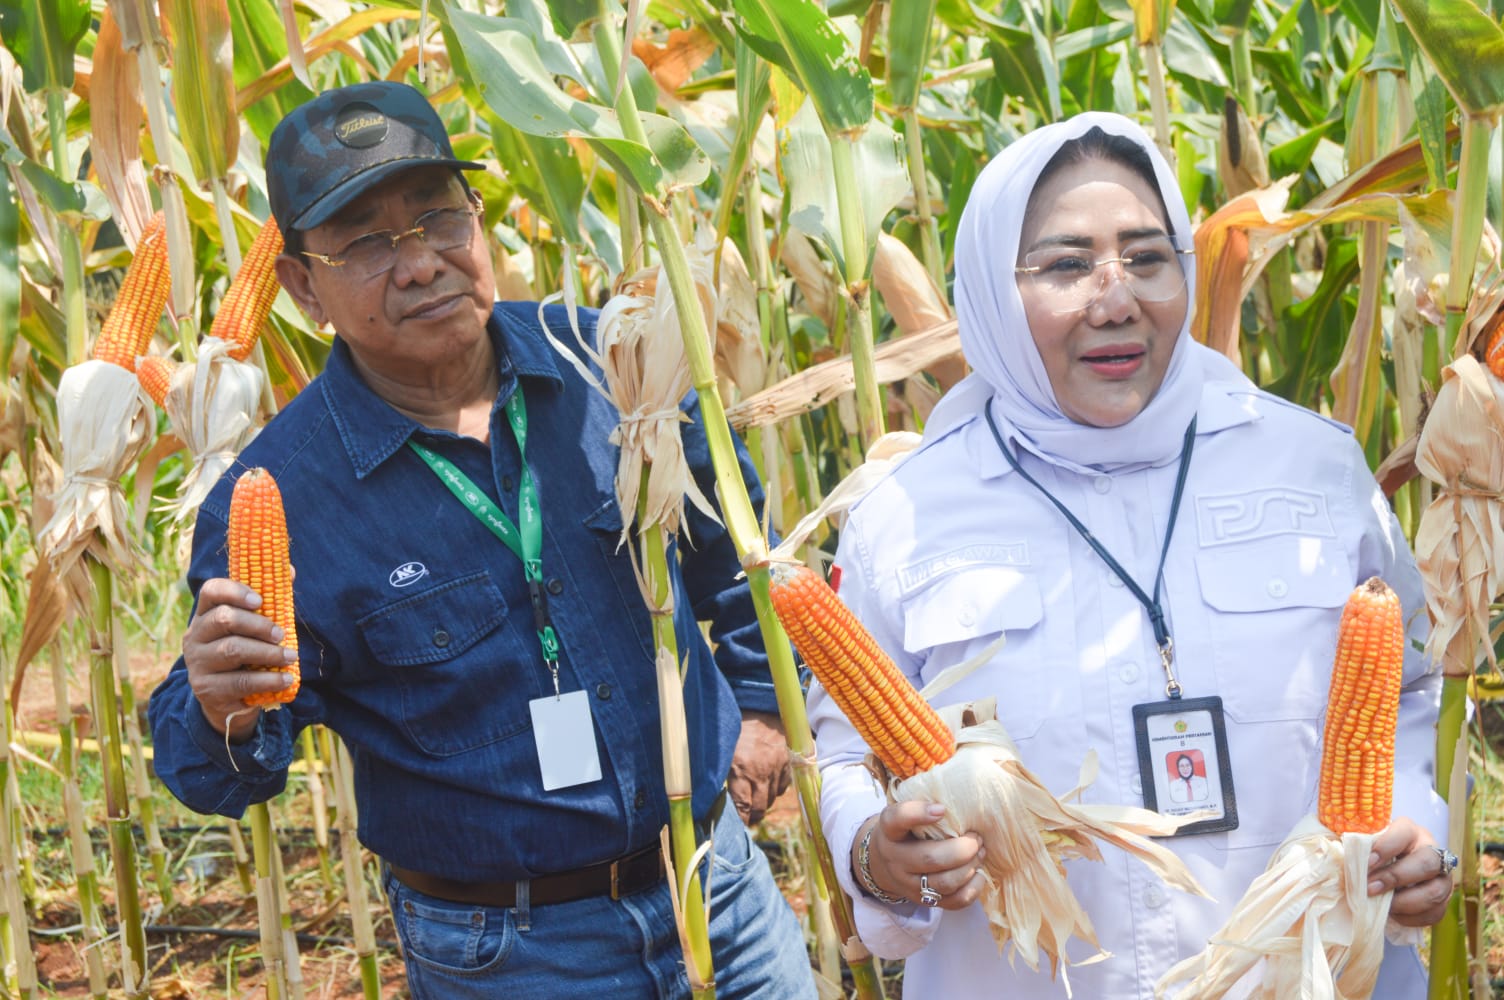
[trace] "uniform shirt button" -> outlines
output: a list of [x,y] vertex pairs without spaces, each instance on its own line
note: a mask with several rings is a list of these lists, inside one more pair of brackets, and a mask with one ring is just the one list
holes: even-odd
[[612,694],[612,690],[609,684],[602,682],[596,685],[595,691],[599,699],[604,700],[609,700]]
[[513,479],[509,474],[502,477],[502,489],[506,492],[511,492],[514,487],[514,483]]
[[1164,905],[1168,902],[1168,895],[1159,885],[1152,885],[1145,890],[1143,898],[1146,905],[1152,908],[1158,908]]
[[548,580],[546,584],[546,588],[549,594],[555,596],[561,595],[564,589],[564,585],[561,579],[557,577],[553,577]]
[[1093,481],[1093,486],[1096,492],[1100,494],[1107,494],[1111,489],[1111,480],[1105,476],[1098,476]]
[[1110,586],[1117,588],[1122,588],[1124,585],[1123,581],[1114,573],[1108,577],[1108,582]]
[[1267,585],[1267,591],[1270,596],[1276,598],[1283,598],[1288,592],[1288,585],[1283,579],[1275,578],[1269,581]]
[[640,790],[636,792],[633,801],[633,808],[640,811],[645,805],[646,801],[646,796],[644,791]]
[[1134,794],[1138,795],[1142,795],[1142,784],[1140,775],[1135,774],[1131,780],[1130,786]]
[[1126,684],[1131,684],[1137,681],[1140,676],[1140,671],[1137,665],[1132,663],[1121,666],[1118,672],[1120,680]]
[[974,624],[976,620],[976,609],[974,605],[970,604],[964,604],[959,609],[957,613],[957,620],[960,625],[968,627]]
[[448,632],[440,627],[433,630],[432,637],[433,645],[439,648],[447,647],[450,644],[451,638]]

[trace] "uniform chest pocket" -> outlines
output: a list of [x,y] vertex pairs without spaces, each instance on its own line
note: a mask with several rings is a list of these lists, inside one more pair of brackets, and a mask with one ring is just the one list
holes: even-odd
[[1211,631],[1217,685],[1230,719],[1241,723],[1318,718],[1325,707],[1340,611],[1356,583],[1346,549],[1335,539],[1289,536],[1202,549],[1195,557],[1203,601],[1216,613]]
[[973,658],[1002,637],[1005,641],[991,662],[945,691],[940,700],[947,703],[997,696],[999,718],[1016,741],[1034,735],[1044,718],[1078,710],[1073,688],[1059,684],[1058,671],[1053,676],[1044,649],[1043,603],[1037,584],[1029,574],[1012,567],[976,566],[946,574],[903,600],[905,651],[926,658],[920,675],[926,684],[944,670]]
[[507,604],[488,572],[483,570],[436,585],[365,614],[356,623],[376,660],[391,668],[400,689],[400,722],[414,743],[425,752],[439,756],[454,755],[516,735],[530,725],[526,704],[535,687],[518,683],[519,664],[532,663],[521,637],[507,622]]

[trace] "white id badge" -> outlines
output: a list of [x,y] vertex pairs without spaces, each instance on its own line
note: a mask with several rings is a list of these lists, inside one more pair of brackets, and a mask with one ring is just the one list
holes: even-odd
[[531,700],[529,704],[544,791],[550,791],[600,780],[602,776],[587,695],[582,689],[556,696],[547,696]]
[[1236,829],[1239,822],[1226,736],[1223,706],[1219,696],[1134,705],[1133,714],[1143,796],[1146,808],[1173,817],[1206,814],[1208,818],[1183,824],[1173,837]]

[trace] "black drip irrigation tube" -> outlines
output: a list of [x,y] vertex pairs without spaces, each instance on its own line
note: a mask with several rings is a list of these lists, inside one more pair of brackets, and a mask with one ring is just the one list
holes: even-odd
[[[160,937],[190,935],[208,936],[231,939],[260,941],[261,935],[260,930],[230,928],[209,926],[146,924],[143,929],[146,934]],[[340,945],[355,946],[353,937],[341,935],[330,935],[298,932],[294,935],[300,945],[315,947],[330,945]],[[397,942],[384,939],[375,939],[376,948],[396,953],[400,950]],[[61,936],[63,932],[49,930],[45,928],[31,928],[33,935],[44,937]],[[119,931],[118,925],[106,927],[107,936],[114,937]],[[71,927],[65,933],[73,933]]]

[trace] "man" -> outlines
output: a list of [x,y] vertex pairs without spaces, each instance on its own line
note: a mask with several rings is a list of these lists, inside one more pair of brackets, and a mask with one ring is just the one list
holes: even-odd
[[[373,82],[327,92],[288,115],[271,136],[266,163],[270,204],[287,242],[276,273],[302,309],[337,333],[325,371],[267,426],[200,509],[189,576],[197,600],[180,659],[149,704],[159,776],[190,808],[232,816],[282,791],[298,730],[322,722],[342,735],[352,751],[362,842],[381,857],[414,998],[526,996],[672,997],[688,993],[657,840],[666,817],[650,622],[635,581],[613,492],[615,411],[556,355],[539,324],[567,332],[566,314],[527,303],[494,304],[494,277],[474,195],[437,116],[413,88]],[[725,530],[692,510],[673,578],[695,780],[693,809],[704,833],[714,832],[712,935],[719,997],[814,997],[802,935],[737,811],[754,821],[787,783],[786,752],[750,599]],[[301,690],[284,711],[246,712],[243,698],[287,684],[284,674],[240,668],[284,664],[279,630],[255,612],[258,596],[224,577],[228,498],[239,470],[267,466],[282,488],[295,567]],[[707,447],[692,398],[684,442],[702,489],[714,495]],[[497,512],[516,529],[508,541],[492,531]],[[470,504],[446,484],[456,478],[472,482]],[[714,659],[695,621],[710,620]],[[721,809],[728,770],[736,809]],[[541,511],[541,532],[529,535],[530,510]]]

